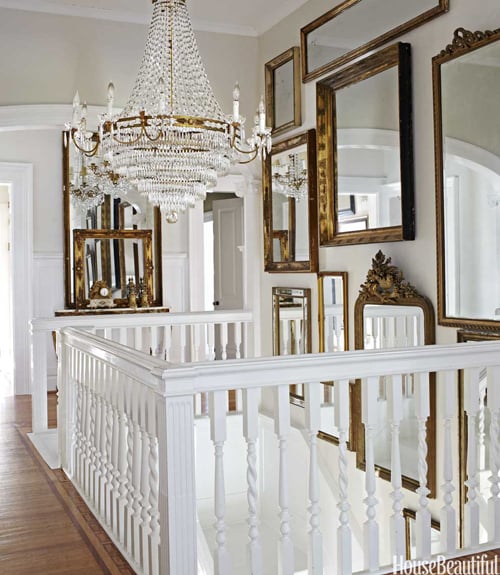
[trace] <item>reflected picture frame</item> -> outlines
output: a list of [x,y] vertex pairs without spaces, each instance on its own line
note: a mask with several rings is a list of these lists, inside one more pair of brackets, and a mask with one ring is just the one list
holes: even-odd
[[301,125],[302,121],[301,98],[300,59],[300,47],[292,47],[265,64],[265,79],[266,111],[267,117],[272,129],[272,135],[276,136]]
[[366,11],[362,9],[369,4],[364,0],[344,0],[325,13],[313,20],[301,29],[302,75],[302,81],[305,83],[319,77],[332,70],[339,68],[345,64],[366,54],[395,39],[403,34],[448,11],[449,7],[449,0],[437,0],[435,5],[412,18],[392,28],[388,29],[383,33],[370,39],[365,43],[349,50],[336,58],[317,67],[309,66],[309,48],[310,44],[309,37],[334,19],[341,16],[348,10],[357,10],[360,22],[366,20]]

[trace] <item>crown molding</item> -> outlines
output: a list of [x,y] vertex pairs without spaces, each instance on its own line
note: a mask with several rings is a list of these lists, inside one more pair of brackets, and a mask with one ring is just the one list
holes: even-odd
[[[28,105],[0,106],[0,132],[39,129],[45,129],[49,130],[53,129],[64,130],[66,123],[71,121],[73,108],[71,104],[36,104]],[[107,108],[99,106],[88,106],[88,117],[90,122],[94,117],[97,122],[97,116],[105,112]]]

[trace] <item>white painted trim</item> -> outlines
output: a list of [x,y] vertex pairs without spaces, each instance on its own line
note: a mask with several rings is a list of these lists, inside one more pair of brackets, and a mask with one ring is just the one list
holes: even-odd
[[[15,131],[39,129],[45,129],[50,130],[57,129],[61,131],[65,129],[65,123],[71,121],[72,113],[72,104],[35,104],[27,105],[0,106],[0,131]],[[97,127],[97,116],[105,112],[105,108],[101,106],[88,106],[89,127],[93,129],[92,123],[94,120]]]
[[[480,173],[491,181],[492,185],[497,189],[499,188],[500,162],[500,157],[481,147],[453,138],[445,138],[445,156],[447,164],[451,160],[461,165]],[[450,177],[455,174],[449,173]]]
[[30,393],[30,344],[29,323],[33,316],[33,285],[32,281],[33,255],[33,164],[21,163],[8,163],[0,162],[0,182],[9,184],[11,193],[12,280],[11,288],[12,298],[13,338],[13,352],[14,364],[13,377],[15,394],[25,394]]

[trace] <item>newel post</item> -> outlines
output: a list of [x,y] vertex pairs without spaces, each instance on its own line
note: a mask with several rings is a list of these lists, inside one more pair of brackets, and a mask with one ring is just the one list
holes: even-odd
[[[193,395],[169,396],[165,392],[162,397],[158,396],[157,406],[159,474],[159,495],[160,545],[160,573],[167,575],[191,575],[197,572],[197,534],[196,511],[195,470],[194,422]],[[168,372],[163,373],[163,386],[168,391]]]
[[32,415],[32,428],[33,432],[42,432],[48,430],[47,400],[47,331],[38,328],[32,323],[30,327],[31,333],[32,356],[31,375]]

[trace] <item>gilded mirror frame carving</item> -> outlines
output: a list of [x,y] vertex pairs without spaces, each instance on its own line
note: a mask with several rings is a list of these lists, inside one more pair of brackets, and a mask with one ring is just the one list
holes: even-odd
[[[316,167],[316,131],[313,129],[274,144],[272,150],[263,163],[263,180],[264,184],[263,203],[264,255],[264,271],[269,272],[316,272],[318,267],[318,227],[317,204]],[[273,230],[273,182],[272,163],[273,155],[289,151],[304,145],[307,145],[307,175],[308,181],[307,198],[301,201],[307,201],[308,211],[308,237],[309,259],[296,261],[295,252],[296,211],[301,204],[293,198],[289,198],[289,230]],[[274,240],[279,240],[281,259],[285,259],[285,261],[274,262]]]
[[[68,131],[62,131],[63,184],[63,218],[64,230],[63,247],[64,269],[64,305],[66,310],[72,310],[76,308],[76,287],[74,283],[73,244],[73,231],[71,227],[70,169],[70,153],[71,139]],[[152,250],[153,266],[152,274],[153,284],[151,306],[156,307],[162,306],[163,299],[162,276],[162,225],[160,208],[155,207],[153,211]],[[106,196],[102,208],[102,225],[106,230],[111,228],[111,196]],[[96,228],[88,228],[91,230]]]
[[[75,306],[76,310],[88,310],[90,301],[86,294],[86,279],[85,248],[87,240],[117,240],[122,243],[125,240],[142,240],[142,254],[144,269],[143,279],[145,287],[149,294],[153,293],[152,230],[106,230],[84,229],[73,229],[74,251],[74,274],[75,296]],[[117,307],[128,307],[128,299],[123,297],[121,298],[115,298],[113,301]],[[121,265],[120,273],[122,284],[126,281],[125,272]],[[124,290],[126,285],[121,285],[121,289]],[[105,257],[110,258],[109,252]]]
[[[318,172],[319,230],[320,246],[347,245],[407,240],[413,240],[415,236],[413,141],[412,114],[411,57],[411,46],[405,43],[396,43],[368,57],[317,83],[317,122],[318,156],[317,160]],[[394,67],[398,68],[399,144],[401,191],[401,224],[394,226],[339,232],[339,209],[338,192],[339,188],[338,163],[338,148],[336,91],[345,88],[388,70]]]
[[[300,59],[300,47],[292,47],[265,64],[265,83],[266,105],[266,112],[268,120],[272,129],[272,135],[276,136],[293,128],[301,125],[302,121],[301,98]],[[278,126],[276,123],[276,108],[279,103],[279,91],[276,85],[275,76],[279,68],[287,64],[288,62],[292,62],[293,74],[292,84],[286,88],[289,89],[293,104],[293,114],[288,120]]]
[[[379,249],[372,261],[372,266],[368,272],[366,280],[360,287],[360,291],[354,307],[355,350],[365,349],[364,318],[363,312],[366,305],[377,305],[408,306],[420,308],[423,313],[423,336],[425,345],[431,345],[435,343],[435,320],[434,311],[431,301],[417,291],[415,287],[406,281],[400,269],[396,266],[391,264],[391,258],[387,258]],[[429,373],[430,414],[427,423],[427,444],[428,448],[427,459],[428,472],[427,477],[427,486],[430,491],[429,497],[434,497],[436,492],[436,380],[435,373]],[[359,468],[364,469],[365,465],[365,448],[364,427],[362,420],[361,380],[356,380],[352,387],[351,400],[351,442],[352,448],[356,453],[356,461]],[[402,475],[402,481],[403,487],[416,491],[419,486],[418,480],[412,477]],[[380,477],[390,481],[391,475],[390,469],[376,465]]]
[[438,314],[438,323],[444,326],[457,327],[465,329],[496,330],[500,329],[500,319],[476,318],[449,315],[447,307],[447,296],[446,271],[448,262],[445,233],[445,192],[444,171],[445,163],[443,137],[443,110],[441,72],[442,65],[494,42],[500,41],[500,29],[472,32],[459,27],[454,33],[453,41],[432,59],[433,75],[434,128],[435,146],[435,187],[436,191],[437,253],[437,268],[438,290],[437,304]]
[[357,6],[361,8],[363,0],[345,0],[305,26],[301,30],[302,72],[302,81],[306,83],[357,58],[372,51],[432,19],[448,11],[449,7],[449,0],[437,0],[436,5],[430,9],[372,39],[364,44],[353,49],[325,64],[313,69],[309,69],[308,62],[308,35],[337,17],[347,10]]

